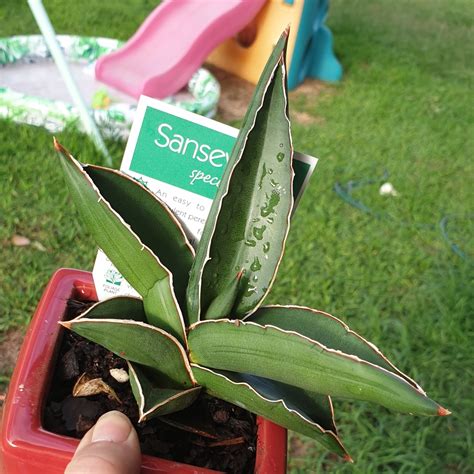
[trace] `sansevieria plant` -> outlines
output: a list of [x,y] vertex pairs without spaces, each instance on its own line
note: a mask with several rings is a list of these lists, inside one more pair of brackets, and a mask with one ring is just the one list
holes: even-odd
[[118,297],[97,303],[75,319],[61,323],[66,327],[114,352],[128,361],[131,385],[142,420],[175,412],[191,405],[202,391],[240,406],[290,429],[311,437],[338,454],[350,459],[338,436],[334,420],[331,396],[373,402],[393,410],[418,415],[449,415],[448,411],[426,396],[421,387],[400,371],[373,345],[351,330],[340,320],[324,312],[297,306],[261,306],[275,278],[284,251],[293,203],[292,148],[286,86],[285,50],[288,34],[287,30],[279,40],[261,76],[228,163],[197,248],[192,247],[181,224],[166,205],[139,183],[122,173],[108,168],[80,164],[55,140],[68,187],[81,216],[100,247],[142,298]]

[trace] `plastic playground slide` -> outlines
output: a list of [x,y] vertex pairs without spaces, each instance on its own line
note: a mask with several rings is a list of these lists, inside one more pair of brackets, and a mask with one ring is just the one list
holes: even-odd
[[199,67],[214,48],[243,29],[254,18],[266,0],[206,0],[184,0],[176,1],[168,0],[159,5],[148,17],[127,43],[120,49],[98,59],[95,70],[97,79],[137,99],[142,94],[157,98],[163,98],[173,94],[185,86],[192,75]]
[[325,23],[329,6],[329,0],[268,0],[252,22],[257,33],[251,42],[244,47],[241,43],[234,38],[230,38],[214,50],[206,61],[216,66],[255,84],[258,80],[265,65],[266,59],[270,54],[282,30],[290,23],[291,27],[287,50],[288,78],[288,89],[294,89],[308,77],[329,81],[339,81],[342,77],[342,66],[334,55],[332,33]]

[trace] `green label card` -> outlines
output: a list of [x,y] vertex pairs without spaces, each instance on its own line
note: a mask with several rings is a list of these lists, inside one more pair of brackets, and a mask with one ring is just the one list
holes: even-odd
[[130,165],[129,170],[164,182],[211,199],[215,196],[224,169],[228,161],[235,140],[234,136],[196,122],[185,120],[183,118],[163,110],[148,106],[145,111]]

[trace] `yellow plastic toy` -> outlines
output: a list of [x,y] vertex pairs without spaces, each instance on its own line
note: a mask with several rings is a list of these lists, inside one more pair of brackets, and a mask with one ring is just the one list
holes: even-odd
[[264,6],[250,25],[236,38],[229,39],[214,50],[206,61],[256,84],[265,64],[265,60],[270,54],[282,30],[290,23],[291,27],[287,53],[287,61],[289,65],[288,82],[289,88],[293,89],[307,77],[312,77],[328,81],[338,81],[342,76],[342,67],[334,55],[332,45],[332,34],[324,23],[327,13],[329,0],[268,0]]

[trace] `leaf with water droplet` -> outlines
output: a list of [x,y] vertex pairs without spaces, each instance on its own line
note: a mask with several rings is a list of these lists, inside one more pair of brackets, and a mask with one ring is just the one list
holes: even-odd
[[[232,317],[241,318],[257,309],[262,302],[273,282],[282,256],[289,226],[289,218],[293,204],[291,192],[282,193],[283,189],[292,190],[293,173],[292,164],[293,153],[287,109],[286,68],[284,63],[286,39],[284,35],[279,41],[273,54],[265,68],[231,155],[203,232],[191,273],[187,296],[189,318],[191,322],[203,318],[211,304],[224,290],[234,278],[235,266],[242,265],[250,272],[256,256],[261,266],[258,276],[258,282],[239,293]],[[265,218],[265,225],[255,225],[255,219]],[[272,244],[266,248],[258,242],[264,239]],[[214,257],[218,250],[222,255],[218,262]],[[222,232],[222,227],[229,223],[227,232]],[[219,278],[213,278],[217,270]],[[266,220],[271,216],[274,220]]]

